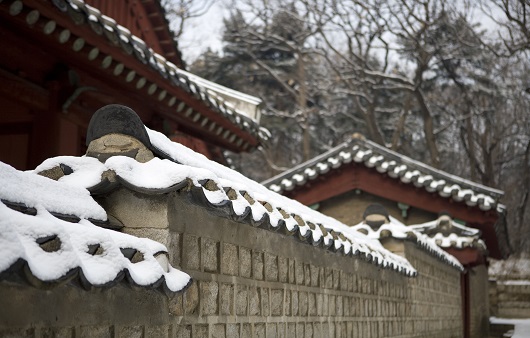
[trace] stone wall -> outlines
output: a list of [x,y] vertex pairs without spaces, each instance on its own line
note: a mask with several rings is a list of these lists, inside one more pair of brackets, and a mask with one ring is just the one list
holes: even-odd
[[489,284],[490,306],[491,315],[496,317],[505,318],[530,318],[530,282],[527,280],[512,280],[508,281],[500,280],[492,280]]
[[449,338],[462,336],[461,308],[459,271],[446,265],[409,242],[404,242],[404,254],[420,274],[413,279],[391,270],[382,269],[357,257],[349,257],[300,242],[294,237],[236,222],[205,207],[192,203],[188,192],[173,192],[161,195],[145,195],[121,189],[100,201],[109,212],[127,225],[127,232],[161,241],[169,247],[171,264],[190,274],[195,281],[185,292],[167,296],[157,291],[119,285],[106,289],[85,290],[69,284],[46,290],[26,286],[0,285],[2,305],[0,334],[6,337],[11,331],[16,336],[47,337],[57,330],[58,336],[79,337],[190,337],[195,338],[264,337],[398,337]]
[[368,205],[375,203],[382,204],[392,216],[405,224],[418,224],[431,221],[437,218],[436,214],[430,213],[423,210],[411,207],[407,211],[407,217],[403,217],[402,212],[399,208],[397,202],[386,199],[358,190],[354,190],[329,199],[320,203],[318,210],[323,213],[349,225],[354,225],[359,223],[363,220],[362,215]]
[[50,290],[40,289],[14,281],[8,282],[4,280],[0,284],[0,337],[77,337],[122,338],[137,337],[166,337],[171,331],[168,309],[168,297],[159,291],[134,288],[120,284],[107,289],[98,289],[86,290],[78,286],[70,285],[58,286]]
[[172,263],[192,275],[195,281],[189,290],[171,300],[171,312],[180,337],[190,337],[190,333],[200,336],[219,337],[390,337],[462,337],[460,289],[460,273],[419,249],[413,243],[407,243],[406,255],[412,257],[411,262],[419,271],[419,277],[409,278],[389,270],[383,270],[360,259],[347,257],[302,243],[292,238],[206,213],[202,207],[196,206],[177,196],[168,214],[172,244]]

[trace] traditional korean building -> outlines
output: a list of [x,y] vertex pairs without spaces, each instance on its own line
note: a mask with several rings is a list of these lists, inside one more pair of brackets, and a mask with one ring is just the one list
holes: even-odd
[[267,131],[259,127],[260,113],[260,99],[212,83],[185,71],[179,50],[169,29],[163,8],[158,0],[115,0],[111,1],[53,0],[1,1],[0,7],[0,103],[2,110],[0,117],[0,159],[20,169],[33,168],[47,158],[61,154],[80,155],[86,151],[85,137],[88,123],[93,112],[106,104],[121,102],[137,110],[145,124],[214,159],[222,160],[221,150],[229,150],[238,152],[251,150],[268,137]]
[[[509,254],[505,221],[505,207],[500,202],[503,192],[458,177],[431,167],[356,135],[352,139],[313,159],[263,182],[272,190],[295,199],[345,223],[355,225],[355,229],[380,240],[383,244],[394,243],[387,238],[417,241],[415,233],[420,232],[458,260],[465,268],[461,276],[463,337],[482,337],[487,335],[489,325],[487,257],[502,259]],[[378,212],[368,212],[374,203],[378,204]],[[377,227],[370,227],[368,223],[375,223]]]

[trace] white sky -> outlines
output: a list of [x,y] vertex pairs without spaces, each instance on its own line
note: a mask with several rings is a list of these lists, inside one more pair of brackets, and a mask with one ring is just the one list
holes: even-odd
[[200,17],[190,19],[185,28],[183,36],[179,40],[179,48],[183,55],[184,60],[189,64],[194,61],[197,57],[209,47],[213,50],[219,51],[223,48],[221,42],[223,31],[223,17],[228,16],[227,1],[223,0],[217,0],[210,8],[206,14]]

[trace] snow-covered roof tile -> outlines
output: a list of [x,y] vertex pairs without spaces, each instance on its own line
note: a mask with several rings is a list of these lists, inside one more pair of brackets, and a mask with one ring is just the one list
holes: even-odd
[[437,245],[436,240],[431,238],[400,222],[396,219],[390,216],[390,222],[384,223],[376,229],[374,229],[369,225],[363,222],[351,227],[354,230],[365,234],[370,238],[380,240],[389,237],[402,240],[409,240],[414,242],[421,248],[442,261],[462,271],[463,267],[459,261],[453,256],[443,250]]
[[[351,153],[355,163],[362,163],[369,168],[373,168],[378,172],[407,183],[411,183],[418,188],[423,188],[429,192],[436,192],[444,198],[450,198],[458,202],[464,201],[468,206],[477,206],[482,210],[495,210],[502,213],[503,208],[498,208],[499,200],[505,192],[484,186],[434,168],[365,139],[361,138],[353,138],[347,141],[307,162],[301,164],[276,176],[261,182],[266,186],[278,185],[279,180],[289,179],[294,175],[299,174],[313,179],[324,173],[315,172],[309,177],[307,170],[314,165],[316,159],[321,162],[334,158],[338,154],[341,158]],[[327,173],[333,171],[333,166]],[[284,190],[276,191],[282,194]]]
[[[86,288],[109,286],[125,279],[137,286],[158,288],[163,287],[173,292],[180,291],[190,283],[190,276],[169,266],[167,248],[160,243],[99,227],[89,220],[106,220],[106,213],[90,196],[89,192],[81,186],[95,183],[91,174],[102,175],[96,164],[88,158],[72,158],[70,164],[74,169],[73,176],[59,182],[30,172],[21,172],[0,162],[0,195],[2,199],[0,207],[0,278],[9,278],[9,273],[24,269],[29,282],[35,285],[53,285],[74,279]],[[77,217],[76,221],[67,221],[60,219],[64,215]],[[35,212],[27,212],[30,208]]]
[[435,240],[436,244],[443,248],[450,248],[463,249],[469,247],[477,248],[482,250],[486,250],[486,246],[483,240],[480,239],[481,231],[477,229],[468,227],[458,223],[453,220],[448,216],[441,216],[439,219],[421,224],[408,226],[409,227],[426,235]]

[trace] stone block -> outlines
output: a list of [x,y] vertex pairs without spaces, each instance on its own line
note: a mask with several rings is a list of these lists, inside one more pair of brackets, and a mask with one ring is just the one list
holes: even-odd
[[269,289],[267,288],[260,288],[260,296],[262,308],[262,315],[265,316],[270,316],[270,308]]
[[236,315],[247,315],[248,292],[248,287],[243,285],[237,285],[236,288]]
[[292,306],[292,314],[293,316],[297,316],[299,313],[299,297],[298,291],[294,291],[293,289],[292,294],[292,302],[291,300]]
[[243,338],[248,337],[252,337],[252,329],[251,324],[247,323],[243,323],[241,327],[241,333],[240,337]]
[[321,293],[317,293],[319,294],[316,294],[316,315],[320,316],[323,315],[323,296]]
[[185,314],[197,314],[198,312],[199,296],[199,291],[197,281],[193,281],[189,288],[184,292],[184,310]]
[[249,290],[249,314],[250,316],[254,316],[261,315],[261,308],[259,292],[257,287],[250,287]]
[[317,314],[316,293],[310,292],[308,294],[308,315],[311,316],[316,316]]
[[308,312],[308,297],[307,292],[299,292],[299,315],[302,316],[307,316]]
[[310,264],[304,264],[304,284],[307,286],[311,285],[311,275]]
[[325,317],[326,316],[330,315],[329,310],[329,296],[326,294],[323,295],[322,308],[322,313]]
[[296,323],[288,323],[287,326],[287,337],[291,338],[292,337],[296,337]]
[[183,238],[182,263],[183,268],[189,270],[200,270],[200,251],[199,238],[196,236],[185,234]]
[[20,338],[31,337],[31,338],[35,337],[35,330],[33,329],[16,329],[14,328],[10,329],[4,328],[0,328],[0,336],[3,338]]
[[168,301],[169,311],[172,315],[180,316],[184,315],[184,308],[183,306],[184,294],[186,291],[182,292],[180,292],[173,294],[168,297]]
[[221,284],[220,287],[220,305],[219,303],[220,310],[220,314],[223,315],[230,315],[234,314],[233,303],[234,305],[234,286],[231,284]]
[[344,316],[350,316],[350,300],[351,298],[347,296],[344,296],[343,298],[343,302]]
[[209,338],[209,334],[208,325],[194,325],[193,328],[193,332],[192,337],[195,338]]
[[338,295],[336,298],[336,307],[335,314],[338,316],[343,316],[343,296]]
[[304,283],[304,265],[303,263],[299,261],[295,261],[295,274],[296,284],[301,285],[305,284]]
[[223,243],[222,246],[223,247],[222,252],[221,269],[221,273],[234,276],[238,276],[239,265],[238,248],[236,245],[228,243]]
[[296,323],[296,338],[304,338],[305,334],[305,327],[304,323]]
[[286,338],[286,330],[287,326],[286,323],[280,322],[281,323],[277,323],[277,337],[280,338]]
[[271,315],[274,316],[281,316],[283,311],[283,290],[281,289],[272,289],[271,292]]
[[278,265],[277,256],[269,253],[265,253],[264,255],[265,265],[264,263],[265,275],[265,280],[270,281],[278,281]]
[[264,274],[263,270],[264,270],[263,252],[254,251],[253,249],[252,254],[252,262],[253,278],[257,280],[263,280]]
[[284,315],[286,316],[290,316],[292,312],[291,311],[292,306],[291,305],[291,291],[287,290],[285,292],[285,297],[283,306],[284,308]]
[[260,338],[266,338],[265,325],[265,323],[258,323],[254,324],[254,333],[253,337]]
[[275,323],[267,323],[266,326],[266,337],[269,338],[276,338],[278,337],[277,332],[277,324]]
[[[330,335],[330,326],[328,322],[325,322],[321,324],[321,337],[332,337],[334,336]],[[360,335],[356,335],[358,336],[353,336],[356,337],[364,337]]]
[[330,316],[334,316],[337,315],[336,310],[336,300],[337,296],[333,295],[330,295],[329,298],[329,314]]
[[226,331],[225,324],[213,324],[211,328],[211,333],[210,337],[213,338],[226,338]]
[[324,287],[329,289],[333,287],[333,270],[329,268],[325,268],[324,271],[325,276],[323,277],[325,278]]
[[219,271],[219,243],[215,241],[208,238],[201,238],[202,250],[203,270],[207,272],[211,272],[216,273]]
[[316,287],[320,286],[319,285],[319,280],[320,268],[310,264],[311,286]]
[[314,331],[313,328],[313,324],[311,323],[306,323],[305,326],[305,332],[304,337],[307,338],[313,338]]
[[283,283],[287,283],[288,281],[288,261],[290,261],[286,258],[281,256],[278,256],[278,269],[279,281]]
[[155,241],[159,242],[163,244],[168,248],[170,247],[170,233],[167,228],[163,229],[153,228],[132,228],[124,227],[122,230],[123,232],[137,237],[144,238],[148,238]]
[[240,271],[240,276],[243,277],[247,278],[251,278],[252,269],[252,265],[251,250],[247,248],[243,247],[239,247]]
[[200,293],[201,315],[213,315],[218,313],[218,305],[219,287],[217,282],[208,282],[200,281]]
[[[41,331],[41,338],[69,338],[74,337],[74,328],[70,327],[64,327],[60,328],[43,328]],[[122,335],[123,337],[142,338],[143,331],[143,327],[134,327],[139,329],[140,335],[136,335],[134,331],[129,335]],[[0,336],[5,337],[1,330],[0,332]],[[20,337],[24,337],[23,335]]]
[[191,338],[192,336],[192,326],[190,325],[176,325],[175,328],[175,334],[176,338]]
[[[113,331],[110,327],[106,326],[80,326],[79,329],[79,337],[84,338],[110,338],[112,337],[114,332]],[[77,331],[76,333],[76,338],[77,336]]]
[[163,228],[167,229],[169,225],[168,218],[168,198],[166,194],[148,195],[134,192],[123,188],[105,196],[106,197],[99,200],[106,211],[121,221],[125,226],[125,228]]
[[340,271],[338,270],[333,270],[333,289],[337,290],[339,289],[340,281]]
[[289,282],[290,284],[294,284],[296,283],[295,274],[295,263],[294,259],[289,259],[288,264],[288,270]]
[[[116,336],[122,338],[120,337],[135,338],[143,338],[144,336],[144,327],[142,326],[123,326],[125,327],[115,328],[114,331],[118,333]],[[49,336],[50,338],[52,337],[56,337],[54,334],[53,336]],[[72,337],[71,333],[68,337]],[[43,337],[49,337],[44,335],[43,335]]]
[[236,338],[240,337],[240,324],[226,324],[226,336],[229,338]]
[[166,325],[162,325],[158,326],[146,326],[145,329],[145,337],[158,337],[162,338],[170,336],[169,335],[169,327]]
[[169,234],[170,238],[170,242],[168,247],[168,251],[170,262],[171,265],[176,268],[180,268],[181,267],[181,263],[182,257],[181,258],[182,240],[182,235],[179,233],[171,231]]

